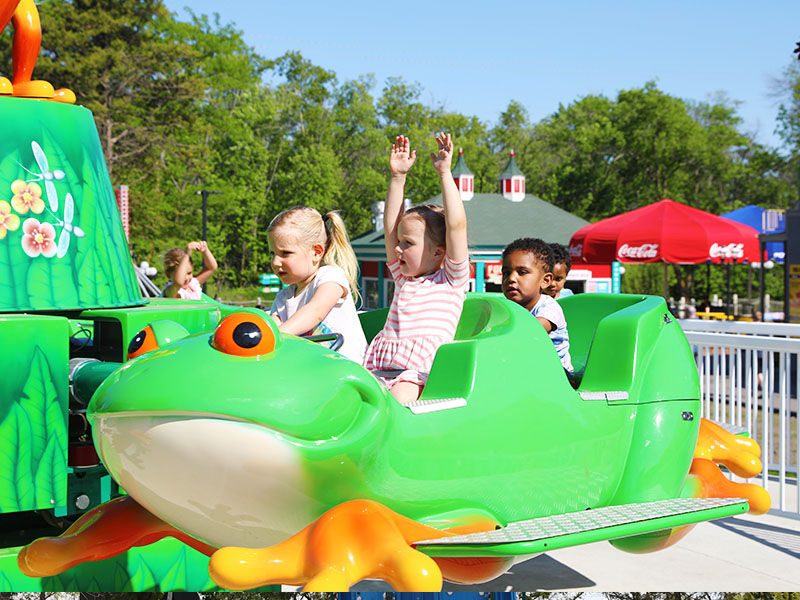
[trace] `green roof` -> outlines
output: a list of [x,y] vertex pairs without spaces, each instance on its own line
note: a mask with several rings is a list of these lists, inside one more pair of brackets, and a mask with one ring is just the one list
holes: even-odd
[[[529,237],[540,238],[549,243],[567,244],[574,233],[589,222],[529,193],[521,202],[513,202],[498,194],[476,193],[472,199],[464,203],[468,221],[468,236],[471,255],[488,254],[498,254],[509,242],[521,237]],[[359,259],[370,259],[381,258],[384,254],[384,240],[383,231],[373,231],[352,240],[352,245]],[[437,204],[441,204],[441,196],[439,195],[428,201]]]
[[508,162],[505,168],[499,177],[499,180],[509,179],[514,176],[524,176],[524,175],[517,165],[515,159],[515,155],[513,151],[512,151]]
[[455,166],[452,171],[453,179],[463,175],[474,175],[471,171],[467,166],[463,156],[463,152],[460,150],[457,162]]

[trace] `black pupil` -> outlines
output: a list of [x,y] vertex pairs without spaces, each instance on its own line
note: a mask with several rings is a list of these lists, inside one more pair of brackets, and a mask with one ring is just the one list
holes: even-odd
[[142,330],[133,338],[129,345],[128,350],[128,354],[132,354],[141,348],[147,336],[146,330]]
[[262,333],[258,325],[252,322],[242,322],[233,330],[233,341],[240,347],[249,349],[258,345],[262,338]]

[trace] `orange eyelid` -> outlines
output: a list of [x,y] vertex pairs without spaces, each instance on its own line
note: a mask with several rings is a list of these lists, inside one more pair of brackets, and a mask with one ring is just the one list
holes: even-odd
[[[255,315],[244,313],[235,313],[222,320],[215,331],[212,344],[215,349],[230,355],[247,357],[258,356],[268,354],[274,350],[276,343],[275,335],[270,327]],[[240,325],[244,325],[252,332],[257,328],[260,332],[260,340],[250,347],[241,345],[234,334]]]
[[[155,349],[159,348],[153,328],[149,325],[137,333],[131,341],[128,348],[128,359],[130,360]],[[139,341],[140,336],[144,337]]]

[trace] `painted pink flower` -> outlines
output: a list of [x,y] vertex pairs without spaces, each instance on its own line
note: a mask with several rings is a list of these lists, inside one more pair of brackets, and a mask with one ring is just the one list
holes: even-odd
[[27,182],[20,180],[15,180],[11,185],[11,190],[14,195],[11,202],[14,209],[20,214],[26,214],[29,210],[36,214],[42,213],[45,206],[44,202],[41,198],[42,191],[40,186],[34,182]]
[[0,200],[0,239],[6,238],[7,231],[16,231],[19,227],[20,221],[18,216],[11,213],[11,206],[6,200]]
[[40,223],[37,219],[29,218],[24,221],[22,226],[24,234],[22,241],[22,246],[25,253],[31,257],[35,257],[41,254],[46,257],[51,257],[56,254],[55,233],[53,226],[48,223]]

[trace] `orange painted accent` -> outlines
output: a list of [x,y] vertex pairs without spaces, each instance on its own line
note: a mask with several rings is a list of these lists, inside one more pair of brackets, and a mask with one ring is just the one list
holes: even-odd
[[140,335],[144,335],[144,339],[140,347],[132,352],[129,351],[128,360],[133,359],[146,353],[159,348],[159,345],[152,327],[149,325],[134,336],[134,339]]
[[13,86],[8,92],[8,80],[0,77],[0,94],[11,94],[20,97],[54,99],[60,102],[75,103],[75,94],[69,90],[63,89],[56,93],[50,83],[32,79],[41,44],[41,26],[38,11],[33,0],[0,0],[0,33],[4,30],[9,22],[13,22],[14,34],[12,49]]
[[13,80],[16,95],[16,85],[31,81],[34,69],[41,45],[41,26],[38,11],[33,0],[20,0],[12,18],[15,31],[12,50]]
[[[227,354],[238,356],[259,356],[267,354],[274,350],[276,341],[274,333],[267,324],[252,314],[242,312],[232,314],[221,321],[215,332],[212,345],[218,350]],[[256,346],[249,348],[242,347],[235,342],[233,334],[236,328],[243,323],[250,323],[258,327],[261,333],[261,339]]]
[[[492,559],[433,559],[411,547],[416,541],[454,535],[456,530],[442,531],[404,517],[373,501],[353,500],[342,504],[330,510],[300,532],[285,541],[268,548],[259,549],[230,547],[220,549],[211,558],[209,569],[212,579],[222,587],[233,590],[243,590],[270,584],[304,585],[303,591],[346,591],[354,584],[366,578],[379,578],[385,580],[397,591],[439,591],[443,582],[439,564],[455,579],[472,580],[467,571],[473,569],[490,578],[500,573],[508,561]],[[463,525],[455,529],[461,532],[493,529],[495,524],[487,521]]]
[[694,454],[694,458],[701,458],[723,465],[736,475],[743,477],[753,477],[762,471],[762,464],[760,460],[761,449],[757,442],[749,438],[732,434],[720,426],[706,419],[701,419],[698,440]]
[[118,555],[133,547],[146,546],[168,536],[176,538],[206,555],[211,555],[215,549],[175,529],[146,510],[129,497],[121,497],[104,504],[86,513],[59,537],[40,538],[24,547],[18,555],[18,566],[23,573],[31,577],[47,577],[61,573],[78,564],[89,561],[98,561]]
[[754,484],[737,483],[729,480],[712,461],[701,458],[695,458],[691,463],[690,473],[697,476],[702,484],[705,497],[716,498],[744,498],[748,500],[750,506],[749,513],[754,514],[763,514],[770,510],[771,502],[769,494],[762,486]]
[[53,101],[59,102],[67,104],[74,104],[77,100],[76,96],[74,92],[66,88],[59,88],[54,91]]

